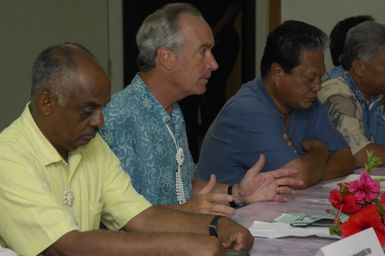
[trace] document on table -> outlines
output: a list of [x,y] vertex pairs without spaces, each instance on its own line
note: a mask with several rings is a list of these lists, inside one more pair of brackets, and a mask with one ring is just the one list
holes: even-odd
[[14,252],[6,248],[0,248],[0,256],[16,256],[18,255]]
[[324,218],[326,216],[311,215],[289,214],[283,214],[276,218],[276,222],[269,222],[255,221],[249,229],[253,236],[257,237],[276,238],[291,236],[303,237],[315,235],[321,237],[339,239],[339,236],[329,235],[329,227],[314,227],[310,226],[306,227],[293,227],[289,224],[296,221],[308,222],[309,223],[316,220],[320,218]]

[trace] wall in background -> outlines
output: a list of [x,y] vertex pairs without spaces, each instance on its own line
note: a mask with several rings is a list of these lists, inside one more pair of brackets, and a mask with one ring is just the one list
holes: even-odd
[[270,31],[270,9],[269,0],[260,0],[256,1],[256,54],[255,58],[256,70],[256,75],[259,76],[260,72],[260,63],[263,53],[267,36]]
[[6,127],[20,114],[29,98],[31,79],[31,70],[33,61],[41,50],[53,44],[65,41],[73,41],[83,45],[93,52],[101,65],[111,74],[114,91],[121,89],[123,84],[122,76],[122,43],[121,0],[68,0],[64,1],[58,0],[1,0],[0,7],[0,29],[1,33],[0,48],[1,53],[0,64],[0,130]]
[[[281,21],[292,19],[300,20],[309,23],[318,27],[329,35],[334,25],[339,21],[350,16],[363,15],[371,15],[380,23],[385,24],[385,17],[384,13],[385,7],[385,1],[381,0],[361,1],[363,0],[341,0],[337,1],[333,0],[324,0],[320,1],[316,0],[292,0],[288,1],[281,1]],[[332,63],[329,50],[326,52],[325,59],[325,64],[327,67],[331,67]]]
[[[385,24],[385,17],[383,14],[383,10],[385,10],[385,1],[381,0],[373,0],[363,3],[362,0],[341,0],[337,1],[333,0],[324,0],[320,1],[316,0],[289,0],[287,1],[281,0],[280,4],[281,6],[281,21],[283,21],[291,19],[303,21],[316,26],[323,30],[327,34],[329,35],[334,25],[339,21],[350,16],[363,15],[371,15],[380,23]],[[259,70],[260,62],[263,52],[266,39],[270,29],[269,24],[270,2],[276,0],[258,0],[256,4],[256,60],[257,74],[260,74]],[[325,54],[325,64],[327,68],[332,67],[332,63],[329,50]]]
[[[123,67],[122,0],[32,0],[1,0],[0,9],[0,28],[1,34],[0,47],[1,51],[0,66],[0,131],[4,128],[20,114],[29,98],[29,94],[31,79],[31,68],[33,60],[42,49],[50,45],[63,41],[75,41],[84,45],[93,52],[101,64],[111,74],[112,88],[113,92],[123,88]],[[342,19],[353,15],[368,14],[373,16],[378,21],[385,24],[385,17],[382,12],[385,8],[385,0],[371,0],[364,3],[360,0],[322,0],[291,0],[289,1],[281,1],[281,20],[294,19],[301,20],[317,26],[329,34],[335,23]],[[259,74],[259,64],[269,29],[270,0],[257,0],[256,5],[256,73]],[[329,52],[326,52],[326,64],[329,68],[331,64]]]

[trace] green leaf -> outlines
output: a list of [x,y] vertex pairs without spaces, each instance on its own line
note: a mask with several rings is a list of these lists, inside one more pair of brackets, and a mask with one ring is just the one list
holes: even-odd
[[380,178],[375,178],[373,179],[380,183],[384,181],[385,181],[385,178],[382,178],[378,177]]
[[336,235],[341,236],[341,232],[339,228],[340,224],[338,222],[337,224],[333,224],[329,226],[329,231],[330,235]]
[[348,189],[347,182],[341,182],[340,186],[340,190],[339,188],[341,195],[349,194],[350,193]]
[[374,155],[372,151],[366,151],[367,155],[368,161],[365,165],[364,163],[364,169],[369,173],[371,173],[372,169],[382,164],[382,159]]
[[379,199],[376,199],[375,204],[376,205],[381,216],[384,216],[385,212],[385,210]]

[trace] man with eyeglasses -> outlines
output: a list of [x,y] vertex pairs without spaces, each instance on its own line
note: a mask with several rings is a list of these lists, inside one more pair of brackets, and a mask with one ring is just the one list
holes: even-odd
[[295,176],[303,180],[305,184],[298,188],[304,188],[315,184],[321,180],[333,178],[350,174],[354,168],[352,155],[349,147],[342,136],[330,123],[327,115],[317,97],[317,93],[321,88],[321,78],[325,70],[323,53],[327,45],[327,36],[317,28],[308,24],[297,21],[286,21],[268,36],[261,64],[261,73],[262,77],[244,84],[240,89],[225,105],[209,129],[203,141],[198,168],[198,177],[208,179],[211,172],[215,173],[219,181],[230,183],[237,182],[262,153],[266,156],[266,161],[263,171],[284,167],[296,168],[300,171]]
[[385,25],[372,21],[366,21],[354,27],[349,31],[347,35],[343,52],[341,58],[341,66],[336,67],[328,74],[328,78],[322,85],[322,89],[318,95],[320,100],[328,110],[330,119],[344,137],[349,144],[355,159],[355,167],[360,168],[368,161],[367,156],[367,151],[371,151],[377,156],[382,158],[382,165],[385,165],[385,54]]

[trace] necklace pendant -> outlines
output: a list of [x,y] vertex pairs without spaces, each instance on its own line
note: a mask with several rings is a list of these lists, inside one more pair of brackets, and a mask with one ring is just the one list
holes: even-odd
[[186,198],[184,188],[182,177],[182,168],[184,161],[184,153],[183,148],[179,146],[179,144],[176,139],[169,126],[166,123],[166,127],[170,135],[173,140],[176,150],[175,159],[176,159],[177,167],[175,179],[176,192],[177,200],[179,204],[182,204],[186,202]]
[[184,191],[184,187],[180,170],[178,167],[179,170],[176,172],[175,183],[176,187],[176,191],[177,199],[179,204],[182,204],[186,202],[185,192]]
[[184,161],[184,153],[182,148],[180,147],[178,147],[176,152],[176,156],[175,157],[178,165],[181,166],[183,165]]

